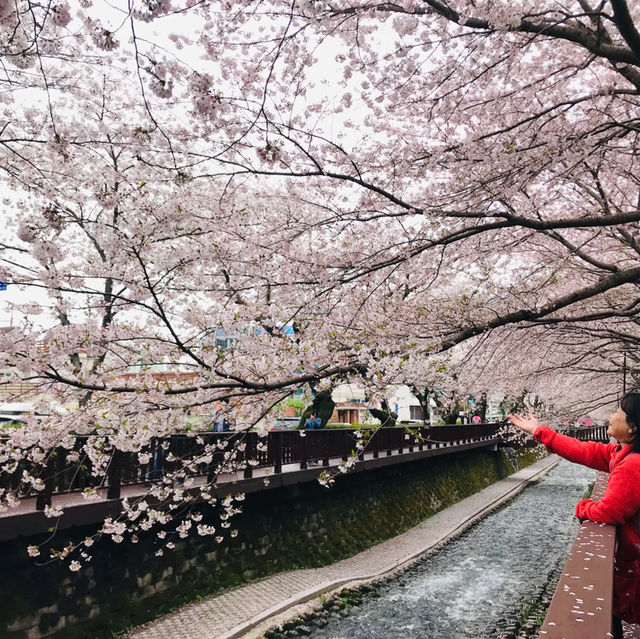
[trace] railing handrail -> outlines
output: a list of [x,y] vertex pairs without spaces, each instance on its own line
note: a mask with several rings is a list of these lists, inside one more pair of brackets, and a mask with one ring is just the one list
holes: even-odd
[[[206,445],[229,440],[228,448],[234,448],[235,442],[244,444],[244,450],[237,455],[235,470],[240,470],[246,478],[251,478],[255,468],[269,468],[275,474],[281,473],[283,465],[298,464],[300,469],[306,469],[312,460],[320,460],[321,466],[328,466],[330,458],[347,460],[357,448],[358,437],[353,428],[298,431],[270,431],[262,442],[266,444],[266,450],[258,447],[260,440],[256,431],[236,432],[213,432],[178,434],[152,440],[148,448],[144,450],[150,457],[146,463],[140,462],[137,452],[112,451],[106,478],[92,478],[91,462],[83,455],[77,463],[66,461],[70,450],[59,448],[50,452],[40,474],[45,489],[37,493],[37,508],[41,510],[52,503],[52,496],[56,494],[80,492],[99,482],[101,487],[108,487],[108,499],[119,499],[121,486],[144,483],[160,479],[176,467],[171,458],[187,458],[204,451]],[[446,446],[453,442],[465,442],[495,439],[499,424],[478,424],[480,425],[413,426],[409,429],[393,427],[384,427],[365,432],[363,437],[368,438],[366,450],[376,458]],[[199,466],[197,474],[213,478],[223,462],[224,452],[215,451],[210,463]],[[19,487],[10,482],[20,482],[22,472],[5,475],[1,485],[15,490]],[[97,435],[82,435],[76,437],[75,451],[80,452],[87,440]]]
[[[614,525],[601,524],[590,521],[583,521],[578,534],[569,554],[539,634],[539,639],[583,639],[587,636],[591,639],[603,639],[611,637],[613,586],[613,560],[615,547],[616,529]],[[599,471],[592,495],[593,499],[601,499],[607,482],[607,474]]]

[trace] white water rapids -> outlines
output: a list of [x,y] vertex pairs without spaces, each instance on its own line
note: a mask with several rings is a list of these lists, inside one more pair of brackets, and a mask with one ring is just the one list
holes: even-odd
[[563,461],[538,482],[530,486],[503,508],[489,516],[436,554],[417,563],[401,575],[378,586],[378,597],[366,596],[362,604],[349,609],[349,613],[341,618],[334,618],[322,629],[314,628],[310,636],[316,639],[483,639],[495,635],[497,620],[515,616],[523,606],[537,597],[556,568],[563,564],[577,533],[579,525],[573,514],[575,505],[595,476],[595,471]]

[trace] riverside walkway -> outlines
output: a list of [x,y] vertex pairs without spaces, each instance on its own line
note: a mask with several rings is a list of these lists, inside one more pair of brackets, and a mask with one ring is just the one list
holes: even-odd
[[558,463],[559,458],[552,454],[444,510],[404,533],[350,558],[325,567],[300,570],[277,574],[246,586],[190,604],[175,612],[131,631],[126,635],[126,639],[231,639],[238,637],[253,639],[261,636],[267,628],[296,617],[311,608],[320,595],[371,581],[393,573],[409,565],[418,558],[436,550],[494,509],[521,491],[531,482],[543,475]]

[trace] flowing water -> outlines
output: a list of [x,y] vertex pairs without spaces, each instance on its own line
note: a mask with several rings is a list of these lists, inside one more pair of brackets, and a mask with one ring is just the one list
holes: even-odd
[[496,633],[496,620],[516,615],[525,602],[535,599],[556,569],[563,564],[577,533],[579,525],[573,514],[575,504],[595,477],[595,471],[563,461],[540,481],[530,486],[503,508],[485,519],[436,554],[419,562],[399,576],[379,585],[376,598],[366,596],[362,605],[351,608],[346,616],[332,619],[325,627],[313,631],[311,636],[317,639],[461,639],[465,638],[482,639]]

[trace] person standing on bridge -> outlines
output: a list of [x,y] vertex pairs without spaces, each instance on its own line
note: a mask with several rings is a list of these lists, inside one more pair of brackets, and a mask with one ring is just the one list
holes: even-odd
[[558,433],[542,424],[531,413],[526,417],[516,414],[508,415],[509,419],[514,426],[531,434],[536,441],[543,444],[548,450],[570,461],[582,464],[600,471],[609,472],[607,487],[601,500],[583,499],[576,506],[577,518],[617,525],[617,545],[614,561],[614,574],[613,627],[615,639],[623,639],[621,620],[635,624],[640,622],[640,392],[631,392],[624,395],[618,408],[611,416],[607,434],[617,440],[618,444],[579,440]]
[[322,422],[315,411],[312,411],[309,417],[305,423],[305,428],[309,430],[319,429],[321,428]]

